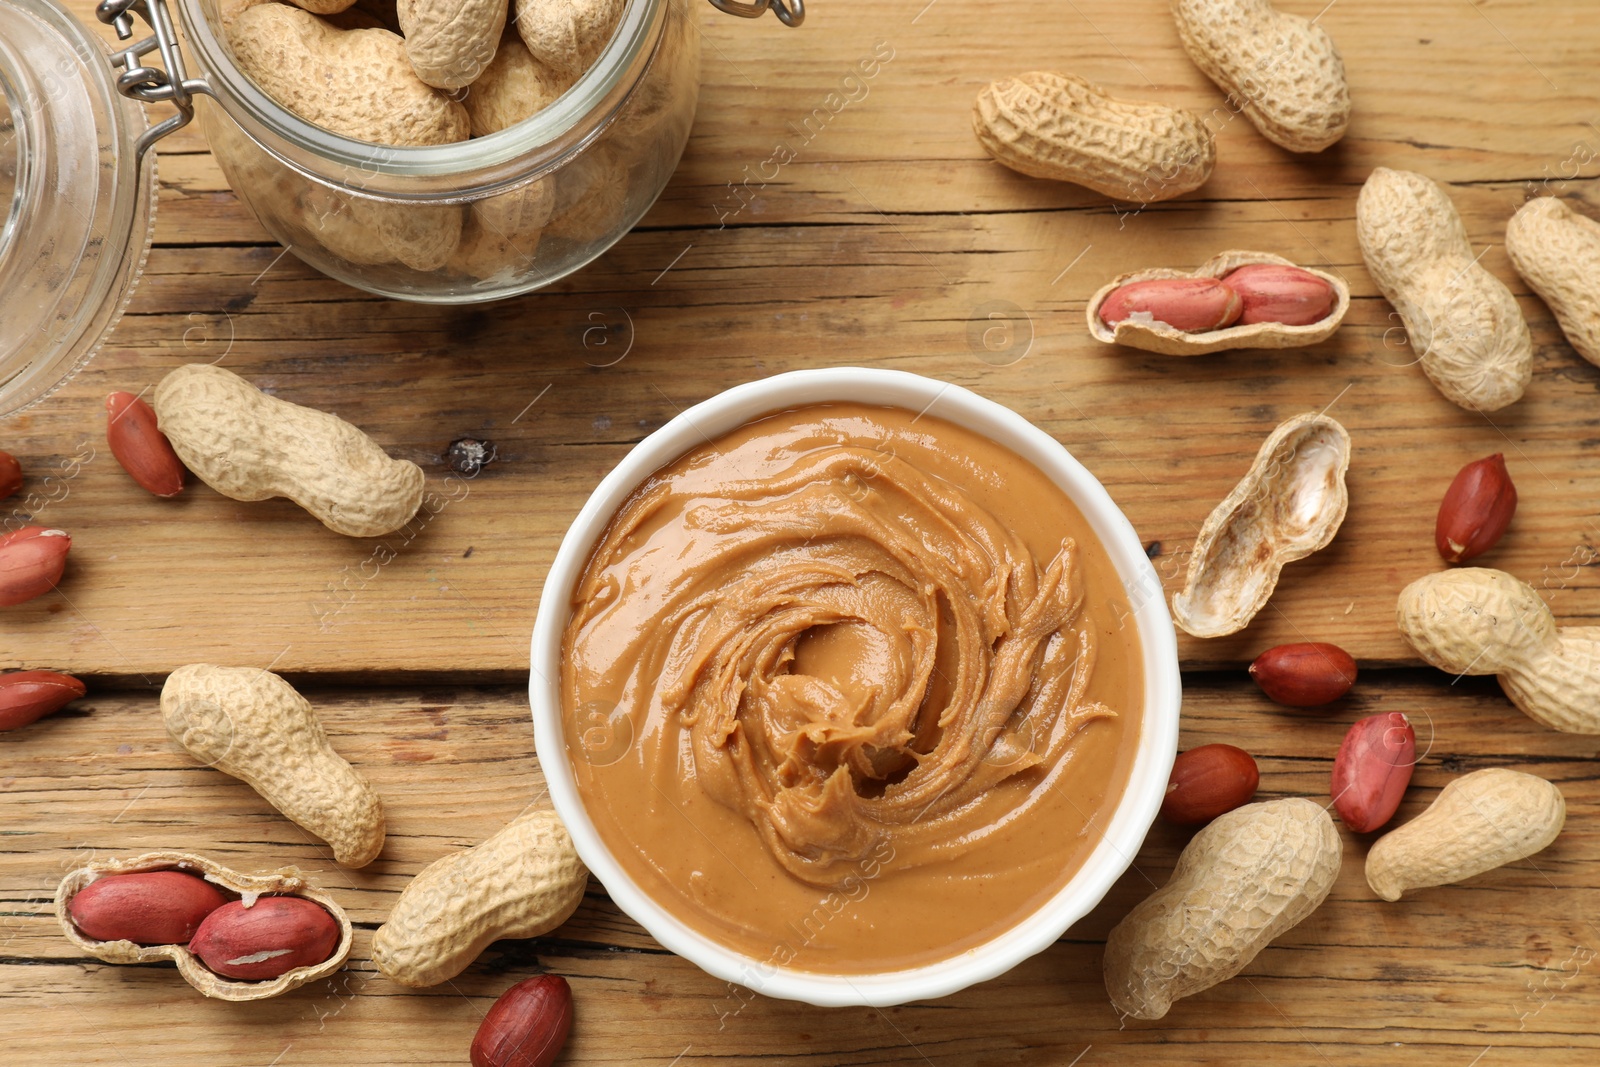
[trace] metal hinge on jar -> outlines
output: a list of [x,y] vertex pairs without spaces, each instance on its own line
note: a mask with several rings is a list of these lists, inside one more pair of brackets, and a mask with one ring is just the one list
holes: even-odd
[[708,0],[712,5],[722,12],[746,18],[753,18],[761,16],[770,8],[785,26],[794,27],[801,25],[805,17],[804,0]]
[[[147,151],[158,140],[188,124],[193,118],[193,94],[213,94],[205,79],[187,77],[173,22],[164,0],[101,0],[95,9],[98,20],[113,27],[119,39],[126,41],[134,35],[133,13],[137,13],[152,29],[151,35],[112,55],[112,65],[124,69],[115,82],[120,94],[145,102],[170,102],[178,112],[145,131],[136,144],[137,156],[141,163]],[[159,51],[163,69],[143,64],[143,57],[153,51]]]

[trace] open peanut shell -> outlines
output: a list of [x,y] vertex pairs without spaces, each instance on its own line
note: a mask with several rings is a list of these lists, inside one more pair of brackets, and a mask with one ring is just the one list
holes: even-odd
[[[55,898],[55,913],[67,938],[89,955],[112,964],[144,963],[171,959],[184,979],[206,996],[229,1001],[247,1001],[271,998],[337,972],[344,964],[353,944],[353,929],[344,911],[331,897],[303,879],[296,868],[289,867],[265,874],[241,874],[204,857],[180,852],[151,852],[131,858],[97,861],[68,873],[60,883]],[[329,912],[340,926],[340,939],[332,956],[318,965],[294,969],[272,980],[248,981],[226,978],[211,971],[182,944],[142,946],[126,940],[99,941],[88,938],[72,923],[68,909],[74,895],[102,876],[180,869],[200,876],[237,898],[289,894],[311,900]]]
[[1348,502],[1345,476],[1350,460],[1350,438],[1344,427],[1326,414],[1304,414],[1283,422],[1263,443],[1248,473],[1207,518],[1195,543],[1183,588],[1171,598],[1174,621],[1188,634],[1204,638],[1223,636],[1243,630],[1271,597],[1283,566],[1320,550],[1331,541],[1345,518]]
[[[1089,331],[1096,339],[1109,344],[1114,343],[1164,355],[1183,356],[1201,355],[1232,349],[1280,349],[1307,346],[1325,340],[1339,327],[1350,306],[1349,286],[1343,279],[1324,271],[1300,265],[1270,253],[1231,249],[1217,254],[1193,271],[1155,268],[1123,274],[1099,289],[1088,302],[1086,314]],[[1165,323],[1124,320],[1113,329],[1099,318],[1100,307],[1115,289],[1132,282],[1161,279],[1220,278],[1241,267],[1255,263],[1298,267],[1328,282],[1337,294],[1333,308],[1322,321],[1300,326],[1261,322],[1198,333],[1181,331]]]

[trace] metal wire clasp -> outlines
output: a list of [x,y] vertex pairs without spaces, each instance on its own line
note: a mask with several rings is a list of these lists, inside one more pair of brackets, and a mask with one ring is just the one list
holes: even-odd
[[746,18],[757,18],[770,8],[784,25],[792,28],[800,26],[805,18],[804,0],[710,0],[713,6],[726,13]]
[[[164,0],[100,0],[95,11],[98,20],[114,28],[120,41],[133,37],[135,26],[132,15],[136,13],[151,27],[152,35],[111,56],[112,66],[124,69],[116,80],[116,88],[124,96],[144,102],[171,102],[177,113],[145,131],[136,144],[137,161],[141,164],[149,148],[162,138],[188,124],[193,116],[192,95],[199,93],[214,95],[204,78],[187,78],[172,19]],[[141,58],[153,51],[159,51],[162,68],[144,65]]]

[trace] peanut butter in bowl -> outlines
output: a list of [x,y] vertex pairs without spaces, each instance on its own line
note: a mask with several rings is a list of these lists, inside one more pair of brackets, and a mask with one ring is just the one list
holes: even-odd
[[792,971],[861,976],[924,967],[965,953],[1022,922],[1059,892],[1087,862],[1130,782],[1145,709],[1145,660],[1122,577],[1077,505],[1041,470],[1001,444],[933,414],[856,402],[824,402],[770,414],[700,443],[640,482],[613,513],[571,589],[560,649],[560,712],[571,776],[593,830],[637,888],[684,926],[741,956]]

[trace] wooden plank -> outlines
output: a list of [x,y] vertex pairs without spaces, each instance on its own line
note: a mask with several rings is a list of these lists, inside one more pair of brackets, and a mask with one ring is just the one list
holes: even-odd
[[[1029,215],[971,219],[957,229],[878,223],[784,231],[831,247],[834,260],[796,269],[765,231],[725,231],[744,281],[730,292],[715,261],[687,258],[652,290],[648,281],[682,249],[682,233],[637,233],[579,279],[500,311],[441,311],[350,296],[269,247],[156,250],[138,302],[109,349],[58,397],[9,423],[7,445],[34,472],[76,471],[10,502],[9,521],[59,524],[76,536],[72,568],[59,593],[7,613],[14,637],[0,653],[4,663],[155,676],[186,658],[328,670],[356,661],[381,670],[520,670],[545,569],[562,532],[591,489],[632,443],[685,407],[729,385],[790,368],[855,363],[903,368],[956,382],[1016,408],[1067,445],[1110,489],[1146,542],[1160,542],[1159,570],[1170,592],[1182,584],[1187,550],[1207,513],[1242,474],[1261,439],[1285,416],[1329,407],[1355,434],[1350,516],[1333,548],[1288,570],[1276,598],[1251,629],[1235,639],[1182,643],[1183,659],[1198,666],[1245,662],[1269,644],[1308,637],[1337,641],[1369,663],[1412,660],[1391,623],[1395,595],[1406,582],[1439,566],[1430,535],[1437,500],[1462,462],[1505,451],[1523,500],[1507,544],[1483,559],[1544,587],[1564,620],[1585,622],[1600,611],[1600,591],[1585,565],[1594,558],[1595,418],[1588,405],[1600,373],[1568,352],[1541,305],[1525,299],[1539,346],[1536,380],[1522,404],[1488,418],[1445,403],[1407,360],[1384,305],[1352,258],[1342,268],[1360,284],[1355,309],[1336,339],[1307,353],[1233,355],[1184,363],[1083,342],[1081,296],[1053,302],[1035,256],[999,251],[1028,244]],[[328,533],[287,503],[235,504],[199,486],[171,504],[146,498],[112,465],[101,440],[100,398],[113,387],[142,391],[183,360],[216,358],[281,396],[343,414],[428,471],[438,511],[379,548]],[[481,477],[465,482],[440,457],[459,436],[492,440],[498,456]],[[931,271],[904,240],[943,252],[945,274],[995,282],[923,302],[937,287],[915,280]],[[1230,243],[1279,246],[1249,235],[1276,230],[1267,207],[1237,205]],[[793,284],[828,295],[809,304],[762,307],[756,296]],[[1021,360],[981,348],[998,327],[1033,343]],[[1198,237],[1171,260],[1195,262],[1215,239]],[[1153,228],[1143,262],[1161,259]],[[1505,192],[1467,189],[1467,204]],[[330,606],[342,606],[332,632],[322,623]],[[366,561],[393,551],[399,558],[379,569]]]
[[[0,662],[153,678],[186,658],[262,664],[298,671],[520,671],[544,571],[567,521],[626,447],[691,403],[738,382],[793,368],[851,363],[905,368],[960,383],[1012,406],[1059,438],[1107,484],[1147,542],[1159,542],[1163,582],[1177,588],[1195,532],[1276,421],[1331,405],[1356,436],[1350,519],[1334,548],[1289,570],[1270,608],[1239,638],[1181,644],[1187,665],[1240,664],[1271,643],[1309,636],[1341,642],[1366,662],[1416,662],[1389,622],[1396,592],[1437,565],[1429,537],[1436,499],[1463,461],[1505,450],[1524,501],[1508,544],[1484,560],[1540,584],[1564,619],[1583,622],[1600,613],[1600,588],[1586,565],[1595,555],[1593,404],[1600,373],[1569,351],[1543,305],[1516,280],[1499,245],[1505,219],[1537,180],[1600,209],[1589,43],[1598,31],[1573,5],[1340,2],[1323,19],[1344,45],[1358,107],[1350,138],[1319,158],[1288,157],[1238,121],[1219,121],[1222,166],[1195,198],[1133,211],[1071,186],[1023,179],[984,159],[967,127],[971,95],[986,79],[1031,66],[1070,67],[1109,85],[1209,111],[1221,97],[1185,59],[1162,12],[1097,1],[1035,12],[1024,36],[993,33],[983,4],[919,3],[816,12],[800,33],[702,13],[705,82],[699,124],[679,174],[644,226],[588,270],[544,293],[482,309],[395,305],[328,282],[273,245],[232,196],[192,130],[165,161],[162,212],[148,274],[109,349],[52,401],[6,425],[6,444],[41,478],[3,516],[62,525],[76,536],[71,572],[60,593],[8,614],[11,632]],[[100,398],[110,389],[144,390],[178,362],[216,359],[286,397],[345,414],[427,471],[446,508],[383,549],[330,535],[286,504],[238,505],[198,487],[174,505],[142,498],[100,447]],[[1484,262],[1517,290],[1538,342],[1537,378],[1523,403],[1487,418],[1454,409],[1423,379],[1361,264],[1351,222],[1357,185],[1375,163],[1418,167],[1450,182]],[[1107,277],[1138,266],[1196,263],[1224,245],[1266,248],[1342,272],[1358,300],[1337,338],[1307,351],[1174,360],[1095,345],[1081,326],[1084,300]],[[766,188],[730,190],[791,128],[815,130],[799,159]],[[880,39],[895,56],[834,115],[802,125]],[[492,439],[499,459],[470,484],[452,475],[439,456],[459,436]]]
[[[1556,780],[1570,805],[1567,830],[1547,852],[1468,882],[1381,903],[1365,884],[1360,864],[1370,837],[1344,833],[1345,866],[1329,901],[1231,982],[1178,1004],[1163,1022],[1118,1024],[1098,977],[1104,934],[1134,903],[1166,878],[1187,835],[1160,823],[1108,898],[1052,948],[1004,977],[939,1001],[891,1009],[817,1010],[732,989],[665,951],[616,909],[595,882],[575,918],[546,939],[498,943],[453,982],[427,991],[403,990],[370,964],[371,935],[410,876],[439,855],[487,836],[543,792],[522,692],[515,688],[308,689],[336,747],[369,776],[387,804],[391,837],[381,858],[363,871],[347,871],[240,782],[195,764],[165,737],[153,692],[98,692],[79,707],[0,738],[0,990],[15,1062],[44,1063],[68,1048],[75,1063],[309,1064],[459,1064],[484,1009],[512,982],[545,969],[568,976],[576,992],[578,1023],[566,1063],[705,1064],[739,1062],[1002,1064],[1079,1062],[1417,1064],[1507,1061],[1540,1050],[1541,1063],[1588,1064],[1600,1051],[1592,1023],[1600,801],[1593,760],[1600,741],[1554,734],[1523,718],[1489,685],[1422,672],[1388,673],[1328,712],[1291,712],[1271,705],[1248,682],[1199,679],[1187,692],[1182,747],[1222,740],[1246,744],[1261,758],[1262,796],[1303,795],[1325,802],[1331,757],[1350,720],[1381,711],[1406,710],[1427,750],[1399,819],[1418,814],[1451,776],[1484,766],[1514,766]],[[195,850],[247,871],[295,863],[334,894],[359,928],[349,969],[335,978],[258,1005],[207,1002],[166,966],[116,967],[85,959],[61,936],[48,903],[61,876],[94,855],[128,855],[160,847]]]
[[[1392,625],[1395,593],[1439,564],[1430,544],[1436,500],[1463,461],[1505,450],[1523,500],[1512,535],[1484,561],[1531,580],[1565,622],[1600,617],[1595,396],[1600,372],[1575,356],[1501,249],[1505,219],[1528,195],[1560,194],[1600,217],[1600,26],[1584,1],[1281,0],[1280,8],[1318,17],[1342,45],[1357,106],[1349,137],[1316,158],[1281,153],[1236,118],[1181,51],[1164,5],[1103,0],[997,7],[968,0],[896,0],[878,5],[815,4],[803,31],[725,18],[696,3],[705,46],[699,119],[681,168],[642,226],[588,269],[540,294],[475,309],[386,302],[326,280],[280,250],[233,195],[194,127],[164,144],[156,246],[135,301],[104,352],[58,395],[0,429],[32,474],[25,495],[0,504],[0,520],[63,525],[76,539],[61,591],[6,614],[0,666],[69,667],[99,683],[83,708],[0,738],[0,992],[15,1062],[113,1064],[457,1064],[491,999],[517,979],[546,968],[571,977],[581,1013],[566,1063],[1097,1064],[1576,1064],[1595,1062],[1596,740],[1546,732],[1509,707],[1490,682],[1374,667],[1417,662]],[[418,994],[390,984],[370,965],[370,936],[409,877],[436,856],[489,835],[541,791],[521,684],[534,609],[556,543],[590,490],[632,444],[685,407],[731,385],[788,369],[851,364],[898,367],[953,381],[1012,406],[1062,441],[1105,483],[1148,543],[1169,593],[1179,586],[1193,534],[1278,420],[1327,405],[1354,433],[1350,519],[1331,549],[1289,569],[1271,605],[1244,635],[1179,644],[1188,675],[1183,746],[1227,740],[1261,757],[1264,795],[1326,796],[1329,760],[1350,720],[1381,711],[1408,711],[1428,749],[1400,818],[1414,816],[1455,773],[1511,765],[1558,781],[1569,800],[1569,828],[1548,852],[1467,883],[1379,903],[1361,877],[1366,841],[1347,834],[1344,871],[1330,901],[1233,981],[1181,1004],[1161,1023],[1118,1025],[1099,980],[1101,945],[1110,926],[1168,873],[1186,836],[1159,825],[1108,899],[1057,945],[998,980],[928,1005],[827,1011],[753,997],[664,952],[593,884],[583,907],[553,938],[498,944],[453,984]],[[426,469],[436,511],[385,543],[338,538],[284,502],[239,505],[198,486],[174,503],[147,498],[115,468],[101,437],[104,393],[149,388],[173,365],[215,359],[284,397],[344,414]],[[48,913],[55,882],[86,855],[192,847],[248,870],[295,862],[331,887],[359,925],[351,968],[336,979],[254,1006],[203,1001],[167,967],[115,968],[76,957]],[[1422,378],[1362,264],[1351,221],[1358,187],[1374,165],[1415,168],[1447,182],[1485,265],[1513,288],[1534,332],[1537,376],[1524,402],[1487,418],[1454,409]],[[391,844],[371,869],[348,873],[241,784],[191,763],[164,738],[152,690],[175,664],[203,659],[287,670],[314,697],[339,748],[370,775],[390,807]],[[1193,107],[1218,129],[1220,165],[1209,185],[1184,200],[1141,208],[1013,174],[984,157],[969,131],[971,98],[987,80],[1036,68],[1073,70],[1120,94]],[[1309,351],[1171,360],[1095,345],[1081,324],[1085,300],[1107,277],[1144,266],[1194,264],[1223,247],[1261,248],[1342,273],[1357,298],[1341,333]],[[1268,704],[1235,670],[1269,643],[1305,638],[1339,641],[1362,659],[1364,682],[1331,712],[1289,713]],[[459,436],[494,441],[497,459],[475,478],[454,474],[441,456]],[[880,41],[895,54],[870,81],[845,80]],[[754,178],[780,141],[799,152],[771,181]],[[66,0],[87,21],[92,0]]]

